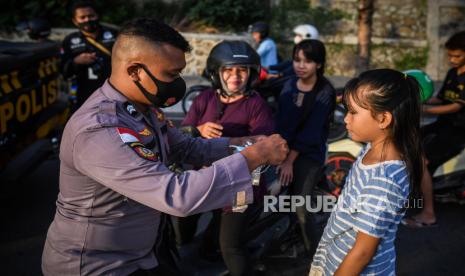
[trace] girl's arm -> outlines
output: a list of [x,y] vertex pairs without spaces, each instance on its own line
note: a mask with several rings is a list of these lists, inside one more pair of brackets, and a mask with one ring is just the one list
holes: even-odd
[[290,151],[286,159],[282,164],[277,167],[277,173],[280,173],[280,181],[283,186],[287,186],[293,179],[293,165],[294,161],[298,158],[299,152],[295,150],[290,150]]
[[334,274],[337,276],[359,275],[363,271],[366,266],[371,260],[375,254],[379,243],[380,239],[369,235],[359,231],[356,238],[355,243],[353,247],[348,253],[339,267]]

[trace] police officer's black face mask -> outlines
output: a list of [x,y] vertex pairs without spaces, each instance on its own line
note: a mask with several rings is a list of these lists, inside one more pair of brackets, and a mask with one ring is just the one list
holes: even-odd
[[99,26],[99,24],[98,20],[88,20],[90,21],[82,22],[77,24],[79,29],[84,31],[92,33],[98,30]]
[[135,81],[134,82],[139,89],[150,102],[156,107],[162,107],[162,108],[171,106],[179,102],[184,97],[186,90],[186,85],[184,80],[180,77],[171,82],[166,82],[159,80],[153,75],[151,73],[144,64],[140,64],[141,67],[153,81],[157,87],[157,93],[153,94],[149,93],[142,85],[139,80]]

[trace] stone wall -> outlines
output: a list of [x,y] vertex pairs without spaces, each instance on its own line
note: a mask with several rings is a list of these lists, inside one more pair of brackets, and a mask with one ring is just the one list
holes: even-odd
[[429,43],[428,64],[427,69],[431,74],[433,78],[443,79],[448,68],[447,56],[444,44],[452,34],[460,30],[465,30],[465,0],[428,0],[429,11],[428,16],[428,37]]
[[[425,0],[377,0],[375,4],[375,11],[373,15],[373,25],[371,56],[370,66],[374,68],[387,67],[402,70],[414,67],[421,69],[425,69],[427,57],[428,42],[426,28],[428,8]],[[344,12],[344,18],[333,23],[330,30],[323,30],[321,38],[327,46],[328,53],[327,58],[327,74],[353,76],[356,72],[355,68],[358,42],[357,33],[357,6],[358,0],[310,0],[312,7],[322,6],[328,9],[337,9]]]
[[[201,75],[202,72],[206,65],[206,60],[211,49],[218,43],[223,40],[243,40],[251,43],[251,38],[247,36],[235,35],[204,34],[203,34],[199,33],[181,33],[189,42],[192,48],[192,51],[186,55],[187,66],[183,71],[183,74],[188,75]],[[77,29],[63,28],[54,28],[49,39],[59,42],[63,40],[65,36],[73,32],[77,31]],[[0,34],[0,39],[6,39],[18,41],[31,41],[27,36],[22,35],[15,33],[17,34]]]
[[[465,1],[461,0],[376,0],[375,5],[375,11],[373,17],[373,24],[371,62],[371,68],[388,67],[402,70],[414,67],[425,70],[435,79],[442,79],[448,67],[447,57],[443,46],[448,37],[455,32],[465,29]],[[351,77],[355,72],[355,66],[357,38],[357,0],[308,0],[313,7],[321,6],[330,9],[338,9],[347,14],[343,19],[333,23],[331,29],[322,33],[322,39],[328,47],[328,73],[339,74]]]

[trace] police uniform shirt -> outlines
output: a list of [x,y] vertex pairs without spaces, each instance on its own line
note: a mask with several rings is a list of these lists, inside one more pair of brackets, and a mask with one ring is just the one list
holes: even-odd
[[[111,57],[88,41],[82,32],[74,32],[66,37],[63,42],[61,55],[62,61],[62,71],[65,78],[76,76],[77,86],[77,92],[78,104],[80,105],[89,97],[91,93],[98,89],[110,75],[111,71]],[[114,43],[116,38],[116,33],[113,31],[104,27],[100,27],[100,32],[95,40],[111,52]],[[95,51],[97,58],[96,63],[87,65],[74,64],[74,58],[82,53],[94,53]]]
[[442,120],[446,120],[451,124],[456,127],[465,128],[465,72],[458,76],[456,68],[451,68],[448,72],[443,85],[441,89],[438,94],[438,98],[442,99],[446,104],[455,103],[459,103],[462,107],[459,111],[454,113],[441,115],[440,117]]
[[[56,203],[57,209],[54,220],[49,228],[43,254],[42,267],[44,275],[126,275],[138,269],[150,269],[158,264],[152,248],[156,242],[162,212],[177,216],[184,216],[233,205],[238,206],[251,203],[253,195],[250,175],[246,160],[240,153],[228,156],[228,138],[208,140],[188,137],[182,134],[167,121],[159,110],[153,109],[145,115],[137,111],[126,99],[107,82],[96,91],[72,117],[65,128],[60,148],[60,192]],[[166,164],[172,160],[180,160],[197,165],[213,164],[205,169],[175,174],[167,169]]]

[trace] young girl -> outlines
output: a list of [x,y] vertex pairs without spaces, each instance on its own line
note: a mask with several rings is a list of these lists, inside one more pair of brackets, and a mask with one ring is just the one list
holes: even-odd
[[362,73],[358,78],[353,79],[346,85],[344,99],[348,112],[345,118],[346,127],[352,140],[367,143],[366,147],[354,164],[347,178],[347,182],[325,229],[312,263],[310,275],[395,275],[395,254],[394,243],[398,225],[405,212],[405,203],[411,190],[419,186],[422,173],[422,154],[419,134],[420,112],[420,93],[416,80],[400,72],[388,69],[379,69]]
[[[304,40],[295,46],[293,52],[293,65],[296,77],[289,80],[284,86],[279,101],[279,111],[277,117],[277,130],[288,143],[291,150],[286,160],[278,168],[282,185],[290,185],[290,193],[294,195],[310,196],[321,175],[326,153],[326,146],[329,129],[329,123],[335,107],[335,89],[324,76],[325,56],[325,48],[323,43],[317,40]],[[316,245],[321,235],[321,231],[315,231],[315,226],[312,222],[311,214],[306,211],[305,207],[297,207],[296,212],[303,235],[304,243],[308,252],[312,255],[316,249]]]

